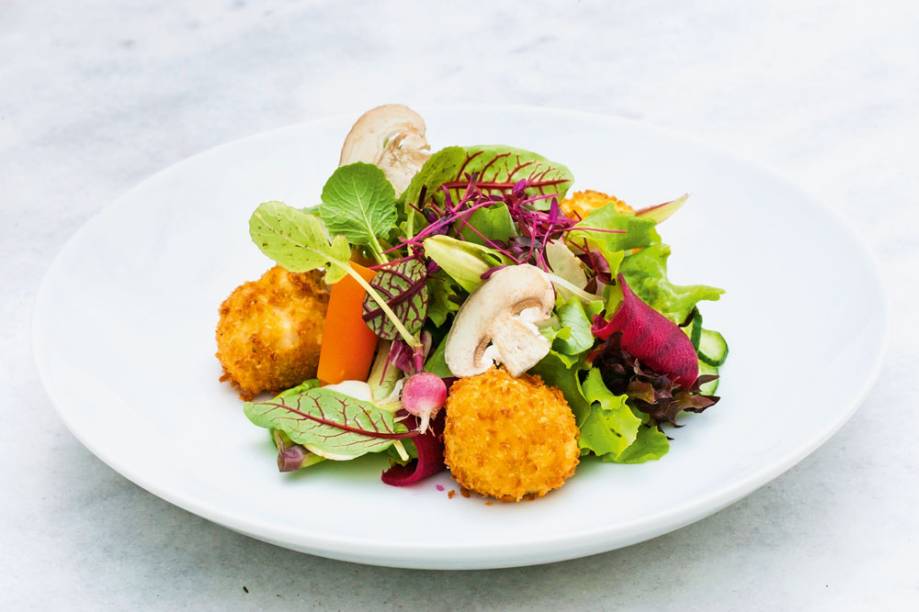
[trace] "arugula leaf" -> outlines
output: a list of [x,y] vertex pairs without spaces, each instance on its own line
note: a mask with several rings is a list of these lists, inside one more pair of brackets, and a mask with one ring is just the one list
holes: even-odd
[[395,227],[397,216],[394,190],[381,169],[374,165],[360,162],[338,168],[327,181],[323,188],[319,214],[331,234],[345,236],[351,244],[368,245],[378,259],[383,259],[382,248],[377,237],[384,237]]
[[461,233],[462,239],[478,244],[487,244],[482,236],[492,241],[506,241],[517,234],[516,226],[506,205],[502,204],[480,208],[474,211],[467,221],[467,226],[463,227]]
[[[591,321],[586,312],[582,301],[577,298],[572,298],[559,304],[555,310],[563,329],[571,330],[567,335],[555,334],[554,348],[560,352],[569,355],[577,355],[593,347],[595,338],[591,330]],[[602,301],[598,305],[602,309]]]
[[250,236],[263,253],[291,272],[298,273],[325,267],[326,283],[333,284],[348,274],[346,267],[351,255],[347,239],[340,235],[330,241],[322,221],[316,216],[288,206],[280,202],[271,201],[260,204],[250,218]]
[[437,235],[424,239],[423,246],[426,256],[433,260],[465,290],[471,293],[483,283],[482,275],[492,268],[510,263],[508,259],[495,250],[484,246],[442,235]]
[[[386,301],[407,330],[413,335],[420,331],[428,311],[429,293],[426,284],[427,277],[425,265],[417,259],[409,259],[390,267],[380,268],[370,283]],[[380,338],[386,340],[395,340],[400,333],[379,306],[370,296],[366,295],[363,302],[363,319],[371,330]]]
[[582,449],[592,452],[600,456],[611,455],[616,458],[635,441],[641,421],[626,403],[627,395],[614,395],[604,384],[599,370],[593,367],[588,373],[582,387],[584,397],[591,405],[591,412],[581,427],[580,445]]
[[395,422],[393,414],[379,409],[374,404],[334,391],[322,388],[313,388],[298,392],[296,387],[271,400],[244,403],[244,412],[251,422],[258,426],[282,431],[294,442],[300,444],[313,453],[332,460],[349,460],[368,453],[375,453],[388,449],[395,440],[410,436],[404,426]]
[[675,322],[680,323],[684,321],[699,301],[706,300],[718,301],[724,290],[704,285],[694,285],[682,286],[671,283],[667,278],[667,260],[670,254],[670,246],[662,244],[651,246],[625,258],[620,269],[630,287],[643,301]]

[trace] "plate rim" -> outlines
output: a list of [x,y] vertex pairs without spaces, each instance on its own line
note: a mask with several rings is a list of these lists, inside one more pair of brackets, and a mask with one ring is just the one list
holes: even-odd
[[[59,418],[77,440],[111,469],[152,494],[180,508],[228,528],[283,547],[328,557],[375,565],[430,569],[439,562],[441,567],[459,569],[510,567],[545,563],[594,554],[655,537],[701,519],[737,501],[789,470],[824,444],[848,422],[863,403],[878,381],[890,340],[889,295],[876,253],[855,225],[847,217],[767,165],[681,131],[622,116],[548,106],[512,105],[418,105],[418,111],[531,113],[569,116],[607,124],[628,124],[744,164],[797,193],[833,220],[855,245],[866,265],[867,278],[879,288],[877,313],[881,334],[869,372],[830,425],[782,458],[731,482],[672,507],[625,522],[618,522],[565,534],[536,534],[524,542],[438,546],[434,541],[409,544],[298,532],[292,539],[290,530],[275,527],[268,521],[241,515],[189,495],[176,494],[123,464],[89,439],[71,417],[64,401],[51,385],[42,331],[42,314],[47,310],[52,280],[81,235],[111,211],[124,206],[131,196],[179,165],[247,141],[269,137],[288,130],[305,128],[356,116],[350,112],[325,113],[311,119],[266,130],[221,143],[176,161],[143,179],[91,214],[64,242],[45,271],[34,299],[31,320],[31,346],[39,379]],[[629,541],[625,544],[614,544],[616,539]],[[451,554],[462,556],[439,560]]]

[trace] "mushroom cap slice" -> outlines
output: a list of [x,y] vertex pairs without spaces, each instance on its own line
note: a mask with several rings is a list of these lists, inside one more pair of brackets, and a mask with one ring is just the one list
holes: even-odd
[[430,147],[426,139],[426,126],[422,116],[406,106],[397,104],[390,104],[373,108],[362,115],[352,127],[343,144],[340,159],[340,166],[358,162],[370,163],[380,167],[399,196],[407,188],[412,179],[430,155],[429,151]]
[[446,341],[445,360],[451,372],[458,377],[472,376],[486,371],[496,362],[501,363],[514,376],[519,376],[537,364],[550,350],[551,344],[539,331],[535,324],[550,318],[555,301],[555,292],[546,274],[535,266],[525,264],[505,267],[498,271],[468,298],[457,314]]

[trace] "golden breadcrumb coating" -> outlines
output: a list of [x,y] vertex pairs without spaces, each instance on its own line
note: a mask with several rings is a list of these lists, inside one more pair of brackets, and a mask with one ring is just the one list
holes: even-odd
[[606,205],[612,203],[618,212],[626,214],[633,214],[635,211],[630,205],[612,195],[608,195],[601,192],[590,190],[576,192],[561,202],[560,207],[563,213],[570,218],[578,219],[582,219],[593,211]]
[[249,400],[261,392],[275,392],[289,388],[316,376],[323,328],[329,295],[319,272],[293,274],[276,265],[264,274],[258,281],[245,283],[235,289],[220,307],[220,316],[216,331],[217,357],[225,370],[221,380],[229,380],[237,387],[241,398]]
[[512,377],[506,370],[493,368],[482,374],[458,380],[451,387],[446,404],[445,461],[456,481],[464,488],[505,501],[514,501],[541,496],[562,486],[574,473],[579,461],[578,429],[571,409],[560,391],[544,384],[538,376]]

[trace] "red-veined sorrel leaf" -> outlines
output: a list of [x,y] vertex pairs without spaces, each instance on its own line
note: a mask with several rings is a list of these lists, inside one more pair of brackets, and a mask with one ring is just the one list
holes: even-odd
[[562,198],[573,181],[573,176],[566,166],[549,160],[539,154],[518,148],[500,145],[479,145],[466,148],[467,158],[458,171],[455,180],[461,182],[467,176],[475,175],[481,188],[509,189],[520,181],[526,181],[534,193],[553,193]]
[[467,185],[469,176],[476,175],[478,187],[487,192],[511,191],[520,181],[526,183],[526,192],[531,195],[538,194],[555,194],[561,199],[573,182],[573,176],[568,168],[531,151],[502,145],[478,145],[469,147],[448,147],[433,154],[413,179],[403,196],[404,201],[410,204],[423,205],[419,200],[424,194],[438,202],[443,200],[442,186],[446,185],[456,197]]
[[[445,421],[445,413],[442,411],[431,423],[431,427],[429,431],[412,439],[417,451],[417,458],[404,465],[395,465],[384,471],[381,478],[384,483],[393,486],[408,486],[416,483],[444,470],[443,442],[442,437]],[[411,417],[405,422],[414,429],[417,425],[416,417]]]
[[595,318],[592,330],[595,336],[603,340],[607,339],[615,332],[621,332],[621,346],[644,365],[658,373],[667,375],[674,383],[687,388],[692,386],[698,375],[698,358],[690,340],[678,326],[636,297],[621,274],[617,277],[623,293],[623,300],[613,317],[608,322],[599,317]]
[[244,413],[257,426],[282,430],[294,442],[314,453],[328,459],[339,460],[349,460],[367,453],[380,452],[391,446],[394,440],[416,437],[418,433],[407,431],[403,425],[395,421],[392,413],[377,408],[374,404],[323,388],[313,388],[297,394],[280,396],[266,401],[244,403]]
[[[420,331],[427,313],[429,294],[426,284],[427,276],[425,265],[417,259],[406,259],[394,265],[380,268],[370,284],[380,293],[397,316],[412,335]],[[397,340],[399,334],[392,322],[373,299],[368,294],[363,301],[363,319],[371,330],[380,338],[386,340]]]
[[635,215],[641,217],[653,220],[655,223],[659,224],[673,215],[683,206],[688,198],[688,194],[684,194],[677,199],[648,207],[636,211]]

